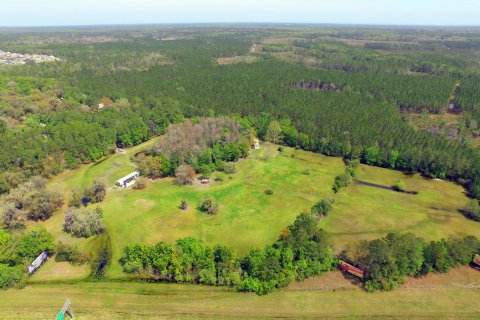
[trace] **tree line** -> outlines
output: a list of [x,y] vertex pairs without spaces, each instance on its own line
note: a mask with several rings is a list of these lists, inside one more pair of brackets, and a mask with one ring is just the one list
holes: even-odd
[[222,245],[218,245],[212,248],[191,237],[177,240],[174,245],[162,242],[152,246],[137,244],[128,245],[124,249],[121,261],[125,272],[136,274],[161,281],[193,283],[211,285],[231,286],[240,291],[247,291],[254,292],[260,295],[269,293],[276,288],[284,287],[293,281],[300,280],[332,270],[336,264],[336,259],[333,253],[333,246],[326,232],[318,228],[318,221],[315,215],[305,213],[298,216],[293,224],[285,229],[278,241],[274,244],[263,249],[252,248],[245,257],[240,257],[233,248]]
[[480,241],[473,236],[461,237],[452,237],[435,241],[427,242],[411,233],[391,233],[382,238],[369,241],[362,241],[357,245],[343,253],[341,257],[353,263],[365,271],[364,282],[364,287],[367,291],[384,290],[392,290],[405,281],[407,276],[419,276],[434,272],[444,273],[457,266],[470,264],[473,257],[480,249]]

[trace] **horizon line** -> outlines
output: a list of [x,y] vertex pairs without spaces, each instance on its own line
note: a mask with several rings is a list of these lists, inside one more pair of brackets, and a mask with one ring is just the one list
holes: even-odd
[[282,26],[339,26],[362,27],[406,27],[439,28],[480,28],[480,24],[468,24],[462,25],[458,24],[394,24],[372,23],[350,23],[338,22],[334,23],[324,22],[271,22],[265,21],[263,22],[168,22],[164,23],[160,22],[148,23],[118,23],[96,24],[72,24],[32,25],[0,25],[0,29],[29,28],[70,28],[93,27],[119,27],[142,26],[184,26],[188,25],[197,26],[201,26],[212,25],[216,26],[223,25],[259,25]]

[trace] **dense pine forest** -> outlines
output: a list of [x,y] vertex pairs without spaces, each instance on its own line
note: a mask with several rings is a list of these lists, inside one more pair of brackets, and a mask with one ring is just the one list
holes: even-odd
[[[1,149],[11,151],[0,154],[0,190],[4,192],[35,174],[51,175],[100,158],[120,146],[130,146],[162,133],[168,124],[199,116],[225,115],[248,118],[260,138],[264,138],[269,123],[274,119],[293,123],[283,127],[284,143],[329,155],[360,159],[365,163],[413,172],[417,171],[429,177],[447,178],[465,185],[474,196],[480,196],[480,170],[476,146],[480,119],[480,71],[478,57],[480,30],[426,28],[352,29],[337,27],[204,27],[195,28],[126,27],[122,29],[44,29],[32,33],[27,30],[6,30],[0,34],[1,50],[22,53],[42,53],[61,58],[60,62],[0,67]],[[99,104],[106,107],[99,111]]]

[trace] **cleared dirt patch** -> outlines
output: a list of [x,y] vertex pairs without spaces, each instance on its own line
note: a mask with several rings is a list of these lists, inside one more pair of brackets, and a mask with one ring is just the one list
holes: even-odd
[[224,65],[242,63],[252,63],[257,62],[258,58],[254,56],[245,55],[243,56],[238,56],[222,57],[218,57],[214,59],[216,63],[220,65]]

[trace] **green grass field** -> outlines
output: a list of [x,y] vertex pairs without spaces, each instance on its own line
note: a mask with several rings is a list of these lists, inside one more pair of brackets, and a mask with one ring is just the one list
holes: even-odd
[[[212,245],[219,243],[233,246],[241,253],[246,253],[251,246],[262,247],[275,241],[283,228],[292,223],[300,212],[307,210],[318,200],[329,193],[335,176],[344,170],[341,159],[328,157],[303,151],[286,148],[281,154],[276,151],[277,146],[265,143],[260,150],[253,151],[249,158],[240,160],[237,164],[237,173],[230,176],[215,172],[213,176],[222,176],[223,181],[218,182],[211,179],[210,185],[202,185],[197,180],[193,186],[180,186],[175,184],[172,179],[161,179],[150,183],[146,189],[139,191],[131,189],[121,190],[112,186],[116,180],[134,169],[134,165],[129,158],[145,146],[129,149],[126,154],[116,154],[94,165],[86,166],[74,171],[69,171],[53,179],[49,185],[52,188],[65,191],[67,197],[69,190],[78,186],[84,187],[97,177],[105,177],[111,187],[104,202],[100,204],[104,211],[104,221],[112,240],[114,258],[112,265],[107,272],[107,276],[116,278],[124,276],[118,262],[122,248],[131,243],[154,243],[160,241],[172,242],[181,237],[194,236]],[[59,212],[43,224],[63,242],[77,243],[82,250],[90,251],[94,245],[95,238],[85,239],[73,239],[62,231],[63,213]],[[221,206],[217,215],[210,216],[196,209],[202,198],[213,196]],[[49,262],[44,270],[40,270],[32,279],[36,280],[52,279],[51,271],[57,268],[54,262]],[[187,211],[179,210],[180,199],[186,199],[190,207]],[[273,190],[273,195],[264,194],[267,189]],[[63,270],[60,274],[72,274]]]
[[381,237],[389,232],[412,232],[427,240],[435,240],[453,235],[474,235],[480,238],[480,224],[464,217],[457,211],[465,206],[469,200],[465,195],[463,188],[450,182],[423,178],[419,175],[409,176],[397,171],[363,165],[358,170],[356,179],[381,185],[390,186],[398,180],[404,180],[409,191],[418,191],[417,195],[408,194],[361,185],[355,183],[338,193],[335,197],[335,207],[328,218],[322,221],[321,225],[334,237],[337,250],[343,249],[348,243],[362,239],[372,239]]
[[326,318],[347,319],[480,319],[480,313],[480,271],[462,267],[447,274],[433,275],[426,279],[412,279],[393,292],[367,293],[352,285],[337,271],[328,273],[322,277],[310,279],[304,283],[296,284],[265,296],[235,292],[219,287],[171,284],[98,282],[36,284],[21,290],[0,291],[0,319],[54,319],[66,299],[70,297],[77,320],[100,319],[286,319],[322,319]]
[[[213,176],[222,176],[223,181],[211,181],[210,185],[202,185],[197,180],[193,186],[178,186],[170,179],[161,179],[150,183],[145,190],[137,191],[130,188],[123,190],[114,187],[114,181],[135,169],[135,165],[130,159],[132,155],[153,145],[156,140],[128,149],[126,154],[115,154],[97,163],[63,173],[50,181],[49,187],[64,192],[67,199],[72,188],[84,188],[96,178],[105,178],[109,185],[107,197],[100,205],[104,210],[104,222],[111,237],[113,249],[113,260],[105,275],[110,278],[126,277],[118,263],[123,247],[131,243],[143,243],[152,244],[159,241],[173,242],[180,237],[194,236],[212,245],[219,243],[234,246],[242,255],[252,246],[261,247],[274,242],[283,228],[292,223],[299,213],[310,208],[317,201],[331,192],[331,186],[336,175],[343,172],[344,166],[340,159],[289,148],[278,154],[276,145],[266,144],[246,158],[237,162],[237,173],[230,176],[217,172]],[[406,182],[408,190],[417,191],[418,195],[404,194],[354,183],[335,195],[335,207],[328,217],[321,221],[321,226],[331,234],[338,251],[344,249],[348,244],[361,239],[377,238],[394,231],[410,231],[428,240],[459,234],[469,234],[480,237],[479,224],[465,218],[457,211],[469,202],[461,187],[445,181],[430,180],[417,176],[407,176],[397,171],[361,165],[356,176],[358,180],[389,186],[400,179]],[[88,275],[89,267],[75,267],[50,261],[30,280],[43,281],[80,278]],[[62,231],[63,211],[59,211],[48,221],[41,223],[61,241],[78,245],[83,253],[95,251],[96,237],[85,239],[74,239]],[[208,196],[214,197],[221,205],[218,214],[211,216],[200,212],[197,207],[201,199]],[[181,199],[188,200],[189,209],[185,211],[178,209]],[[267,188],[273,190],[273,195],[264,194]]]

